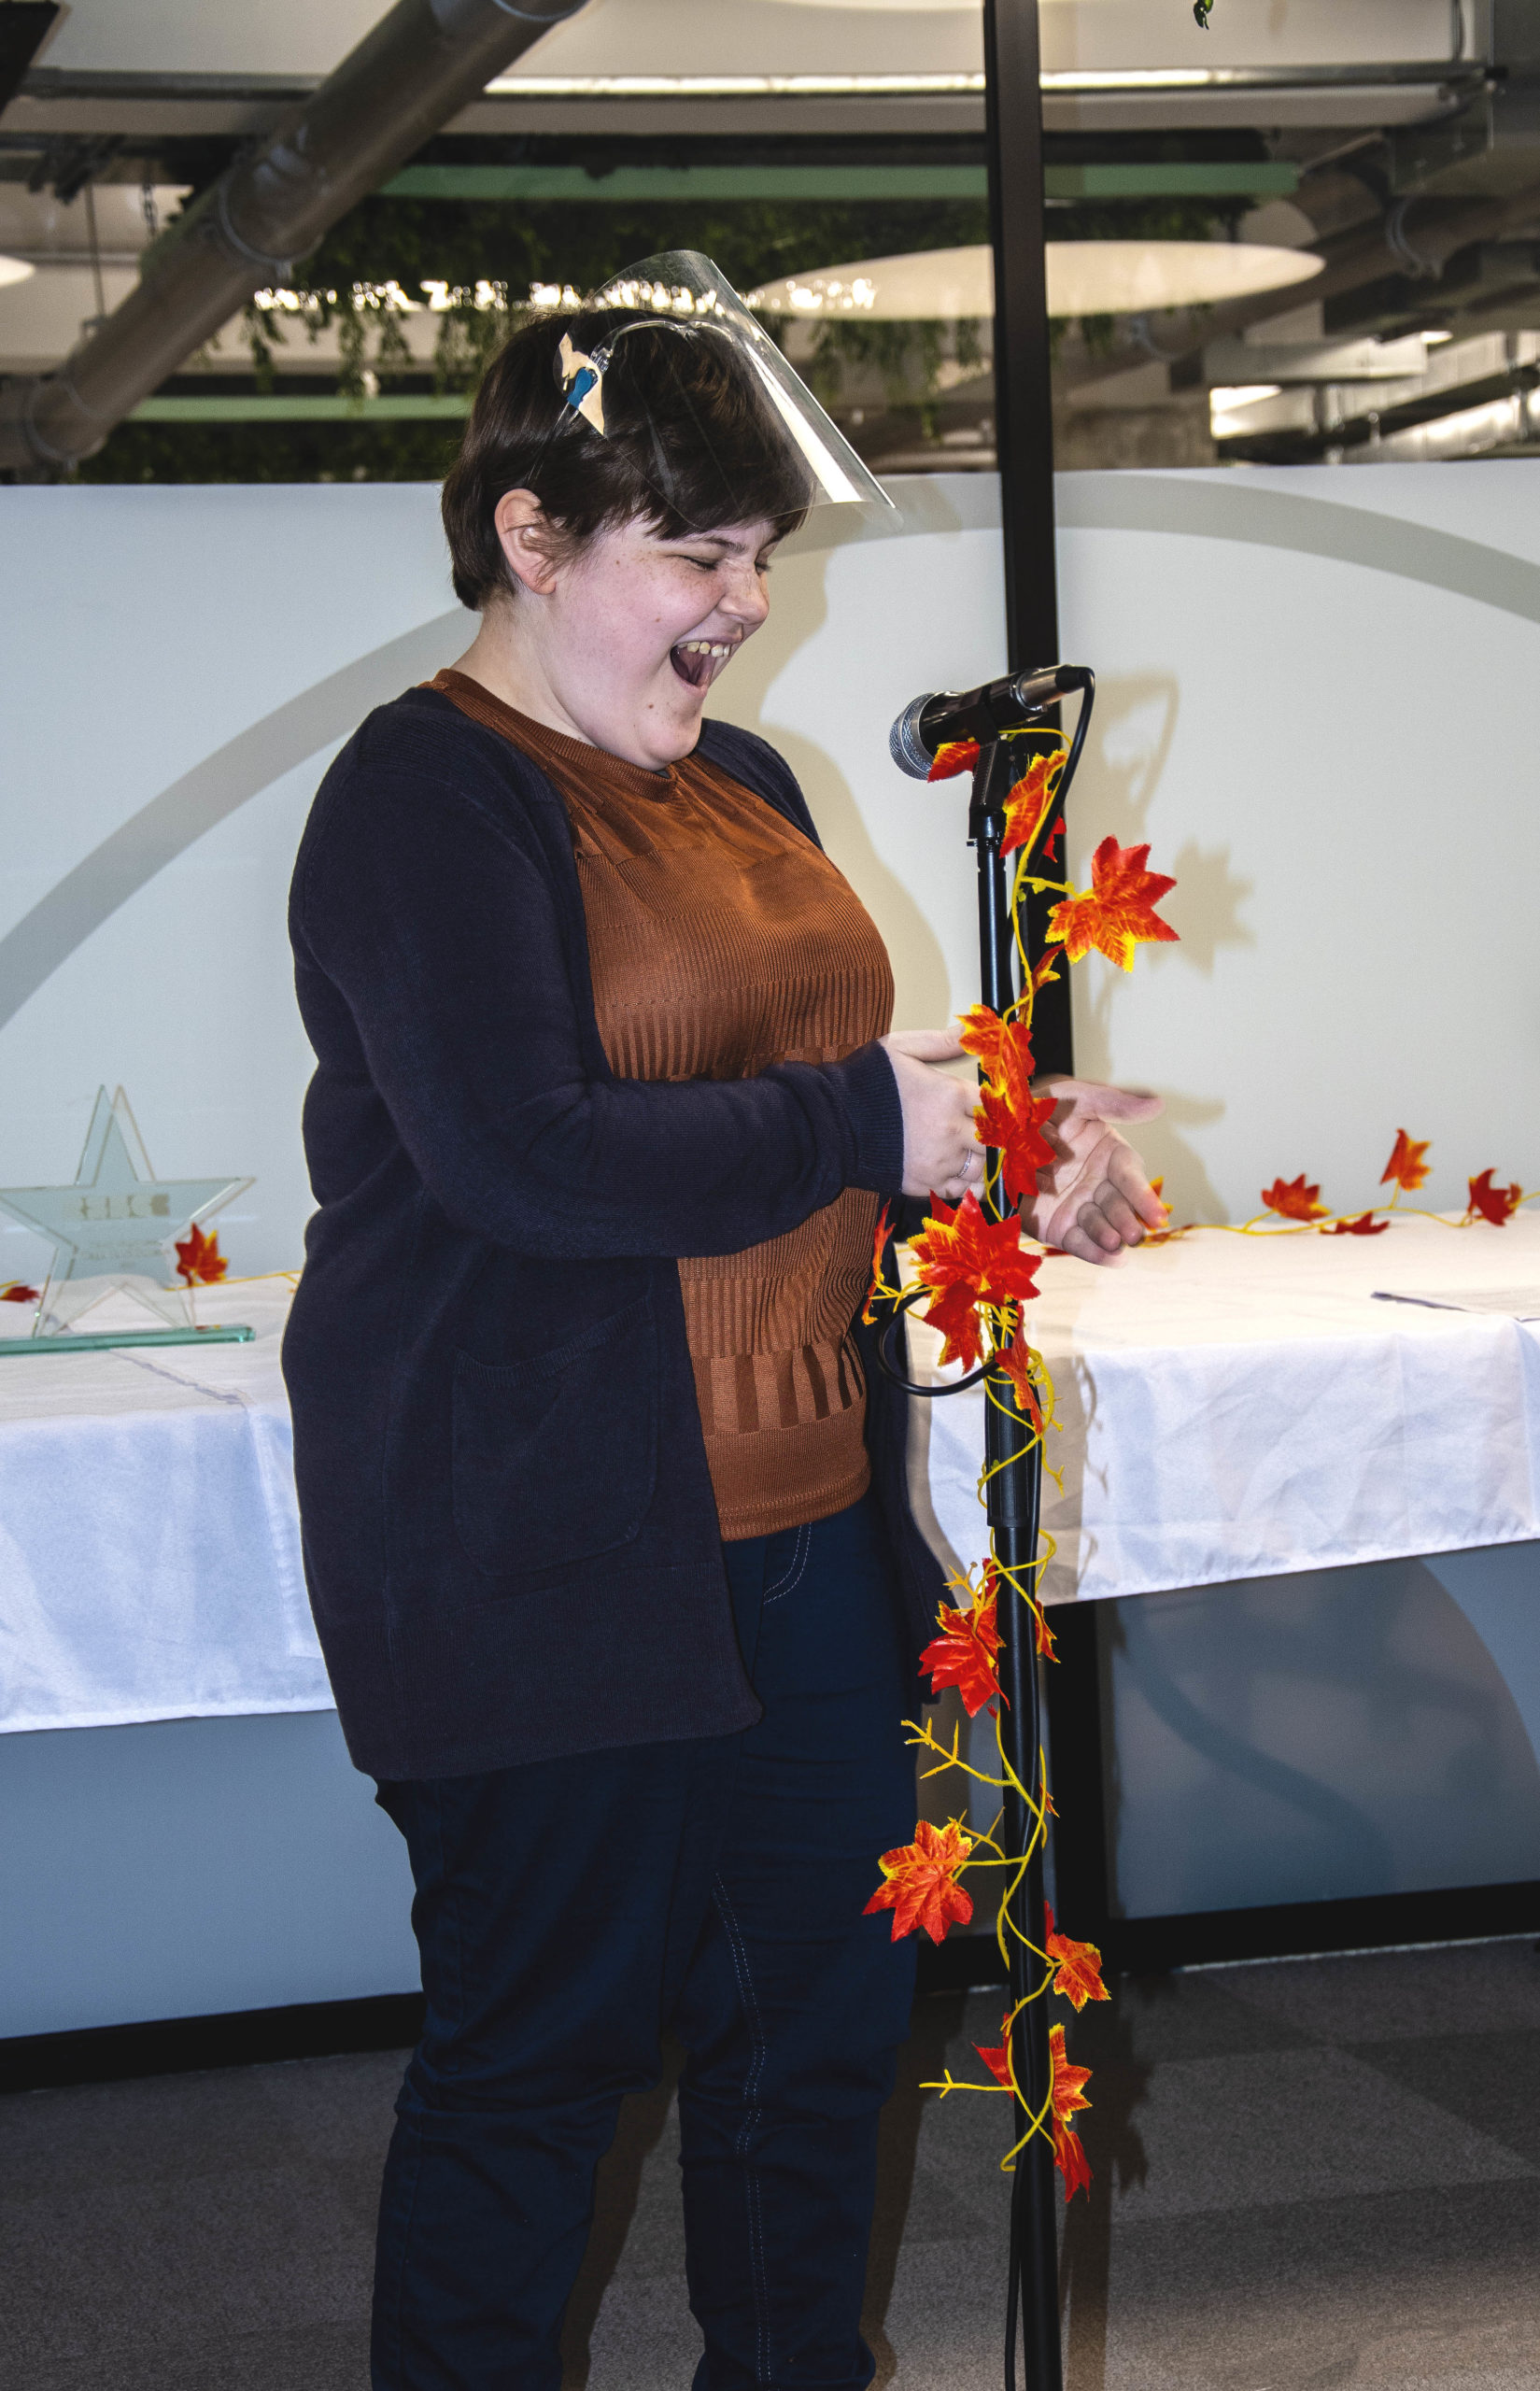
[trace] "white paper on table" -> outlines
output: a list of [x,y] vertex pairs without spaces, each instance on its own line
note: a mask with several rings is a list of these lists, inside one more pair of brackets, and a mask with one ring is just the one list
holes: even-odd
[[1540,1320],[1540,1288],[1533,1287],[1492,1291],[1448,1290],[1415,1292],[1407,1290],[1374,1290],[1375,1300],[1420,1305],[1430,1308],[1496,1315],[1520,1321]]

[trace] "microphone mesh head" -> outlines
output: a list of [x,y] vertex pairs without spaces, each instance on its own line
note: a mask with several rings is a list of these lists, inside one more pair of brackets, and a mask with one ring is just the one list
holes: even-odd
[[890,754],[897,767],[909,776],[923,780],[928,777],[934,757],[923,743],[920,732],[921,714],[935,694],[925,691],[911,700],[894,721],[890,732]]

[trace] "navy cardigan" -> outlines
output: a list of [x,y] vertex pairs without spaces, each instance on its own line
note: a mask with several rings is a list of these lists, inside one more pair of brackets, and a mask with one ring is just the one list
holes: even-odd
[[[687,1345],[676,1259],[737,1251],[791,1229],[850,1185],[891,1196],[901,1181],[902,1119],[891,1064],[876,1043],[832,1066],[784,1065],[744,1081],[648,1083],[615,1078],[599,1040],[571,830],[560,797],[530,760],[433,691],[417,688],[371,714],[325,775],[300,847],[290,910],[300,1009],[318,1062],[304,1109],[307,1162],[318,1205],[284,1349],[310,1595],[350,1752],[359,1768],[382,1778],[453,1776],[607,1747],[736,1732],[759,1715],[736,1645]],[[911,1649],[928,1634],[941,1575],[911,1518],[905,1482],[905,1401],[875,1367],[867,1337],[868,1431],[878,1498],[888,1521]],[[699,750],[813,838],[806,805],[784,762],[752,734],[708,722]]]

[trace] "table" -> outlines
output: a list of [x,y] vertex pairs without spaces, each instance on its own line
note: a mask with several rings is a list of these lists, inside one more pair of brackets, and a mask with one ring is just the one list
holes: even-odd
[[[1374,1289],[1540,1286],[1540,1220],[1520,1214],[1501,1230],[1400,1219],[1383,1238],[1243,1237],[1207,1231],[1102,1271],[1064,1257],[1046,1261],[1030,1330],[1053,1367],[1062,1427],[1049,1441],[1064,1489],[1048,1482],[1046,1522],[1058,1542],[1045,1588],[1049,1600],[1095,1599],[1539,1537],[1540,1331],[1505,1319],[1375,1301]],[[0,1359],[0,1581],[4,1587],[0,1732],[330,1708],[331,1695],[305,1600],[278,1346],[294,1280],[287,1275],[199,1292],[200,1319],[250,1323],[251,1344]],[[985,1526],[975,1494],[982,1430],[982,1391],[913,1407],[915,1496],[949,1562],[982,1559]],[[920,1325],[911,1338],[917,1371],[934,1371],[937,1339]]]
[[197,1291],[199,1323],[247,1322],[257,1332],[252,1343],[0,1358],[0,1732],[92,1727],[172,1719],[329,1709],[332,1701],[304,1590],[289,1417],[277,1356],[295,1279],[286,1275]]
[[[1376,1290],[1488,1292],[1540,1286],[1540,1217],[1520,1212],[1504,1225],[1458,1228],[1409,1214],[1375,1238],[1198,1232],[1105,1270],[1065,1257],[1045,1260],[1027,1327],[1054,1376],[1060,1430],[1049,1436],[1044,1520],[1058,1547],[1045,1573],[1045,1599],[1087,1601],[1540,1537],[1540,1328],[1508,1318],[1376,1300]],[[918,1495],[928,1486],[937,1548],[967,1563],[982,1560],[988,1544],[976,1488],[982,1445],[982,1388],[915,1406],[911,1475]],[[911,1336],[915,1376],[937,1379],[938,1338],[921,1325]]]

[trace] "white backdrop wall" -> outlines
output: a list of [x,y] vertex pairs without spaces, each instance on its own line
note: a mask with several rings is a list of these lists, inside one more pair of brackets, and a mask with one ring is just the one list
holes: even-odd
[[[1363,472],[1072,475],[1060,480],[1063,651],[1100,673],[1097,718],[1071,810],[1070,867],[1083,880],[1095,839],[1145,840],[1180,885],[1166,906],[1183,943],[1143,952],[1128,978],[1094,957],[1075,973],[1080,1068],[1160,1087],[1168,1109],[1148,1143],[1180,1209],[1206,1218],[1246,1217],[1272,1175],[1307,1169],[1338,1203],[1369,1201],[1396,1126],[1434,1139],[1432,1198],[1460,1203],[1473,1169],[1540,1182],[1540,944],[1532,928],[1540,860],[1532,694],[1540,684],[1540,465],[1520,461]],[[237,1273],[296,1265],[308,1205],[297,1124],[309,1057],[293,1005],[283,917],[289,869],[310,795],[329,757],[364,710],[456,657],[471,626],[451,600],[432,488],[370,486],[1,490],[0,1184],[72,1176],[97,1085],[124,1083],[162,1174],[255,1173],[221,1231]],[[917,687],[964,685],[1004,665],[996,486],[964,475],[899,484],[904,531],[830,545],[816,523],[776,565],[772,618],[717,687],[717,709],[767,733],[800,773],[831,850],[878,918],[897,966],[900,1024],[936,1023],[973,996],[973,895],[961,782],[928,789],[903,781],[886,760],[886,725]],[[47,1252],[20,1229],[0,1235],[0,1279],[41,1272]]]

